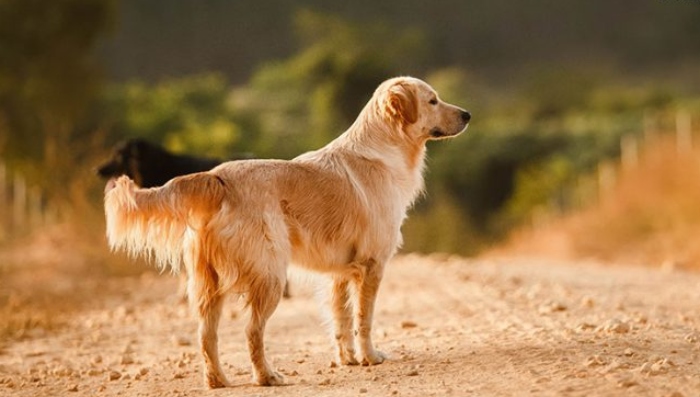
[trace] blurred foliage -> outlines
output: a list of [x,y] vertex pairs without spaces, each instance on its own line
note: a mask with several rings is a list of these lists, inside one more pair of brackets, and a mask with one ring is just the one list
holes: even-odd
[[431,58],[441,47],[435,32],[374,21],[358,22],[305,9],[294,13],[293,28],[299,49],[289,56],[260,64],[245,83],[231,83],[226,73],[202,73],[158,80],[138,80],[100,85],[99,69],[92,56],[96,41],[110,26],[113,9],[110,1],[86,0],[58,0],[41,8],[36,1],[0,1],[0,155],[27,174],[34,174],[50,191],[63,192],[70,181],[88,178],[86,171],[119,140],[130,137],[143,137],[176,151],[225,158],[237,152],[250,152],[260,157],[290,158],[328,143],[351,124],[378,84],[387,77],[405,74],[419,75],[431,83],[445,100],[469,109],[474,117],[467,133],[452,141],[430,143],[426,198],[419,202],[405,226],[405,250],[440,251],[472,254],[543,211],[564,211],[578,204],[585,193],[580,193],[580,177],[595,172],[599,162],[619,156],[621,138],[649,131],[648,120],[654,120],[653,130],[672,130],[674,108],[683,107],[698,114],[700,101],[690,89],[628,76],[607,65],[591,68],[590,63],[522,65],[517,75],[487,74],[465,62],[448,66]]
[[[299,53],[285,60],[266,64],[253,74],[249,84],[235,91],[233,100],[237,108],[243,112],[246,120],[246,130],[256,130],[260,135],[257,151],[263,155],[290,158],[310,148],[318,148],[334,138],[352,123],[379,83],[403,70],[411,70],[411,64],[401,63],[421,53],[424,44],[422,36],[414,30],[402,30],[382,24],[353,24],[338,18],[304,10],[297,13],[294,21],[302,46]],[[379,40],[375,38],[391,36],[391,41]]]
[[111,134],[110,141],[131,137],[141,137],[164,145],[175,151],[191,153],[225,158],[237,150],[241,135],[234,111],[229,104],[230,87],[223,76],[216,74],[207,74],[180,79],[164,81],[154,85],[137,82],[109,86],[105,91],[98,108],[99,112],[94,121],[101,123],[107,127]]
[[64,196],[72,176],[64,171],[82,161],[88,150],[95,131],[80,129],[79,122],[99,88],[100,68],[94,58],[94,48],[99,37],[111,28],[115,9],[114,1],[98,0],[2,0],[0,4],[0,155],[51,190],[58,196]]

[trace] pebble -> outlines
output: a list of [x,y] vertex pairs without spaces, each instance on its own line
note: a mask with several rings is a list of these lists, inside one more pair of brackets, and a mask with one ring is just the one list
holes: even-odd
[[622,321],[617,319],[613,319],[608,321],[604,324],[600,326],[596,329],[596,332],[605,331],[605,332],[623,334],[630,332],[630,327],[628,323]]
[[73,384],[69,386],[68,385],[67,391],[70,392],[77,392],[78,390],[78,386],[77,384]]
[[585,363],[583,364],[587,367],[591,367],[600,366],[607,364],[607,362],[597,354],[586,359]]
[[360,388],[359,391],[360,394],[363,394],[368,392],[368,389],[366,388]]
[[331,383],[331,382],[330,378],[326,378],[322,381],[318,383],[320,384],[317,385],[323,386],[330,385]]
[[412,321],[402,321],[401,324],[401,328],[404,329],[416,328],[418,324]]
[[586,296],[581,299],[581,306],[587,308],[592,308],[595,306],[595,302],[594,299],[588,296]]
[[580,332],[583,331],[593,330],[597,328],[595,325],[587,323],[581,323],[576,327],[576,331]]
[[116,371],[110,371],[108,377],[109,380],[112,381],[117,380],[121,378],[121,373]]
[[568,307],[560,302],[554,301],[549,301],[540,306],[538,310],[540,314],[547,314],[557,312],[566,311]]
[[89,376],[96,376],[101,374],[103,372],[96,369],[91,369],[86,372],[86,374]]
[[189,346],[191,345],[191,341],[187,338],[182,336],[174,335],[172,337],[172,343],[177,346]]
[[622,379],[617,382],[617,386],[621,388],[629,388],[638,385],[638,382],[631,378],[625,378],[623,379]]
[[649,375],[653,376],[667,373],[671,367],[676,365],[673,362],[665,358],[663,359],[659,359],[652,363],[648,362],[643,363],[639,370],[642,374]]

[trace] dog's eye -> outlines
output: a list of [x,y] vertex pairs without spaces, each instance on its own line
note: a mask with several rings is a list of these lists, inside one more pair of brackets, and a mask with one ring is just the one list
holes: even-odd
[[437,105],[438,102],[436,98],[431,99],[429,102],[431,105]]

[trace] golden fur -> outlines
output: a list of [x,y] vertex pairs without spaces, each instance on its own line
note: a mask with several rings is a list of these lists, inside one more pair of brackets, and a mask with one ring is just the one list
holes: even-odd
[[277,306],[286,280],[286,267],[289,262],[316,271],[331,274],[332,335],[336,341],[337,359],[340,364],[380,364],[386,357],[374,348],[370,337],[375,300],[385,265],[402,243],[400,229],[408,209],[423,189],[423,171],[426,141],[456,135],[466,128],[470,117],[464,110],[440,101],[433,89],[421,80],[401,76],[382,83],[352,126],[344,133],[325,147],[290,160],[251,160],[225,163],[210,171],[176,178],[159,188],[139,189],[126,177],[122,177],[105,196],[108,241],[112,248],[153,256],[160,266],[170,265],[176,272],[184,264],[188,277],[188,294],[199,318],[200,343],[205,363],[205,381],[210,388],[229,385],[218,362],[217,329],[224,295],[228,293],[243,294],[252,312],[246,331],[255,382],[261,385],[281,385],[282,377],[272,369],[265,357],[263,335],[266,322]]

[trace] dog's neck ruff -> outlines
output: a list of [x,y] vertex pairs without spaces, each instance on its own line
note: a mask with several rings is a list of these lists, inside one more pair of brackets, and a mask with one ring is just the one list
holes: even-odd
[[425,142],[415,142],[406,139],[406,135],[401,126],[389,124],[374,112],[370,101],[353,125],[333,142],[330,146],[339,148],[348,147],[354,153],[359,153],[364,159],[382,164],[390,173],[394,187],[399,189],[407,208],[411,206],[415,200],[423,191],[424,186],[423,171],[425,167],[425,155],[426,151]]

